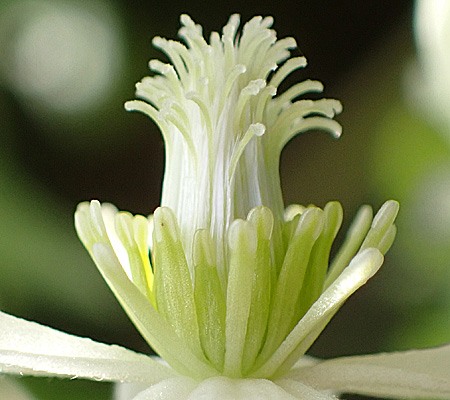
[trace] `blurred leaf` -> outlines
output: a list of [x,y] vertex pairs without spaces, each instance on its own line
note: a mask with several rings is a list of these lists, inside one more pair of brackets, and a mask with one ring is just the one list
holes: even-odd
[[95,382],[84,380],[66,380],[55,378],[42,378],[23,377],[15,379],[18,383],[22,384],[35,396],[37,400],[94,400],[110,400],[112,397],[112,384]]
[[0,269],[1,273],[0,286],[0,305],[3,310],[21,315],[40,309],[55,316],[62,315],[96,324],[113,323],[118,308],[112,296],[77,237],[73,225],[72,210],[66,208],[47,192],[28,172],[21,168],[13,151],[12,140],[13,133],[5,118],[0,137]]

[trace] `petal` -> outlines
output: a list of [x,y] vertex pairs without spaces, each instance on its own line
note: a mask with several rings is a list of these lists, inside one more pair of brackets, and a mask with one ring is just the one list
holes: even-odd
[[297,380],[285,379],[275,382],[264,379],[235,379],[222,376],[209,378],[199,383],[195,380],[191,378],[183,377],[172,378],[161,382],[139,393],[136,397],[132,397],[132,393],[135,393],[133,387],[124,388],[122,397],[115,396],[115,400],[204,400],[208,399],[221,400],[295,400],[299,399],[318,400],[334,400],[336,397],[326,392],[321,392]]
[[310,386],[298,381],[290,379],[281,379],[275,382],[289,393],[293,395],[294,397],[299,399],[316,400],[330,400],[334,399],[337,400],[337,397],[330,392],[326,392],[320,391],[315,389]]
[[54,376],[112,381],[143,382],[151,384],[176,375],[170,368],[152,358],[115,345],[110,346],[87,339],[71,335],[0,312],[0,329],[2,333],[0,337],[0,371],[15,374],[24,374],[38,376]]
[[138,383],[118,383],[114,385],[113,400],[130,400],[134,399],[137,395],[147,389],[149,385],[142,384]]
[[297,375],[299,380],[320,389],[331,389],[342,392],[347,392],[380,397],[403,398],[450,398],[450,344],[435,348],[362,356],[344,357],[322,362],[315,366],[296,369],[289,376]]
[[0,380],[0,399],[17,400],[35,400],[35,397],[31,396],[25,389],[21,387],[18,382],[16,382],[12,379],[7,379],[3,376]]
[[292,381],[280,381],[281,384],[265,379],[233,379],[225,377],[214,377],[201,382],[190,394],[186,400],[199,400],[203,399],[226,400],[293,400],[297,399],[326,400],[332,400],[333,396],[323,395],[315,389],[299,383],[295,389],[296,382]]
[[154,399],[163,400],[181,400],[188,399],[189,394],[192,392],[197,385],[197,383],[194,379],[186,377],[179,377],[166,380],[154,385],[140,393],[135,397],[131,399],[123,399],[126,400],[156,400]]
[[214,377],[200,383],[196,389],[188,396],[187,400],[213,399],[218,400],[239,400],[243,399],[250,400],[295,400],[296,398],[271,381],[263,379],[233,379],[225,377]]

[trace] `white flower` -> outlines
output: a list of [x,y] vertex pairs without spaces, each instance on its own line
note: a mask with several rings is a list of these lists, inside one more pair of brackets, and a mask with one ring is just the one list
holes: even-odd
[[306,92],[323,90],[320,83],[307,80],[276,96],[276,89],[287,73],[306,64],[303,58],[288,59],[293,39],[276,40],[271,18],[253,18],[238,36],[238,16],[232,16],[221,37],[214,32],[208,45],[201,35],[201,28],[183,15],[181,34],[188,46],[158,38],[154,42],[168,54],[174,66],[152,61],[149,65],[159,74],[138,84],[138,95],[148,102],[127,102],[127,108],[146,112],[161,128],[166,144],[167,164],[161,205],[150,218],[119,211],[113,206],[95,201],[80,204],[75,216],[76,230],[106,281],[140,333],[162,358],[150,357],[115,346],[107,346],[0,313],[0,368],[4,373],[79,378],[118,382],[116,398],[120,400],[173,399],[331,399],[343,392],[399,398],[450,398],[450,345],[425,350],[344,358],[322,361],[304,355],[346,299],[376,273],[394,239],[398,203],[389,200],[372,219],[372,208],[362,206],[338,254],[329,266],[329,251],[342,222],[342,207],[335,201],[322,208],[291,206],[284,210],[278,173],[279,153],[294,134],[313,128],[326,129],[339,136],[340,126],[331,119],[341,106],[336,100],[293,100]]

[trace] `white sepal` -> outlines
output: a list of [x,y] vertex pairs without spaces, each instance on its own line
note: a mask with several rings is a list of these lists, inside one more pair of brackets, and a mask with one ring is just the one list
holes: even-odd
[[332,389],[338,391],[386,398],[417,399],[425,398],[450,399],[450,343],[440,347],[418,350],[338,358],[321,362],[314,366],[303,368],[295,368],[288,374],[290,378],[297,378],[306,384],[311,385],[321,390],[326,389]]
[[82,338],[68,334],[0,312],[0,329],[2,333],[0,337],[0,371],[15,374],[23,374],[37,376],[54,376],[76,378],[83,378],[102,381],[135,382],[155,383],[172,376],[176,376],[175,372],[168,367],[147,356],[133,352],[119,346],[102,344],[86,338]]
[[117,400],[203,400],[207,399],[222,400],[302,400],[306,399],[311,400],[334,400],[336,397],[326,392],[321,392],[300,382],[292,380],[282,380],[278,382],[274,382],[264,379],[234,379],[221,376],[207,379],[199,383],[192,379],[184,377],[173,378],[161,382],[143,391],[133,398],[117,398]]

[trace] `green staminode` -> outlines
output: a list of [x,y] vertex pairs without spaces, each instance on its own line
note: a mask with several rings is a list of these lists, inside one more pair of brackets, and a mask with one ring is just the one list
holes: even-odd
[[[263,206],[253,208],[246,219],[235,219],[227,232],[227,250],[229,271],[225,290],[221,287],[214,253],[215,247],[210,233],[203,229],[196,232],[193,242],[193,280],[180,238],[179,229],[174,213],[168,208],[157,208],[153,219],[152,272],[148,273],[144,266],[148,264],[148,255],[139,250],[145,243],[137,228],[142,216],[129,218],[129,214],[116,211],[112,216],[111,205],[101,205],[96,201],[81,204],[76,214],[77,229],[83,242],[90,251],[99,268],[146,339],[173,367],[184,374],[200,378],[216,375],[243,377],[273,378],[289,369],[310,346],[345,300],[377,271],[382,262],[382,254],[388,250],[395,236],[394,220],[399,206],[395,201],[386,202],[373,220],[369,206],[361,208],[339,252],[328,270],[330,248],[342,221],[342,210],[338,202],[327,203],[325,210],[312,206],[302,209],[302,213],[280,223],[285,233],[282,249],[275,249],[272,237],[274,221],[272,211]],[[112,249],[119,255],[124,248],[130,264],[140,265],[143,270],[139,276],[147,276],[146,286],[136,285],[136,290],[128,296],[142,297],[138,306],[135,299],[123,300],[118,292],[115,274],[121,274],[134,283],[132,275],[111,268],[113,255]],[[122,239],[120,248],[116,235],[123,226],[119,223],[127,220],[128,242]],[[153,310],[148,316],[150,326],[141,326],[139,312],[147,313]],[[101,219],[115,221],[115,229],[108,230]],[[274,250],[280,251],[281,266],[275,262]],[[144,310],[142,302],[144,297],[148,303]],[[122,265],[126,265],[126,259],[122,256]],[[368,249],[365,244],[372,241]]]

